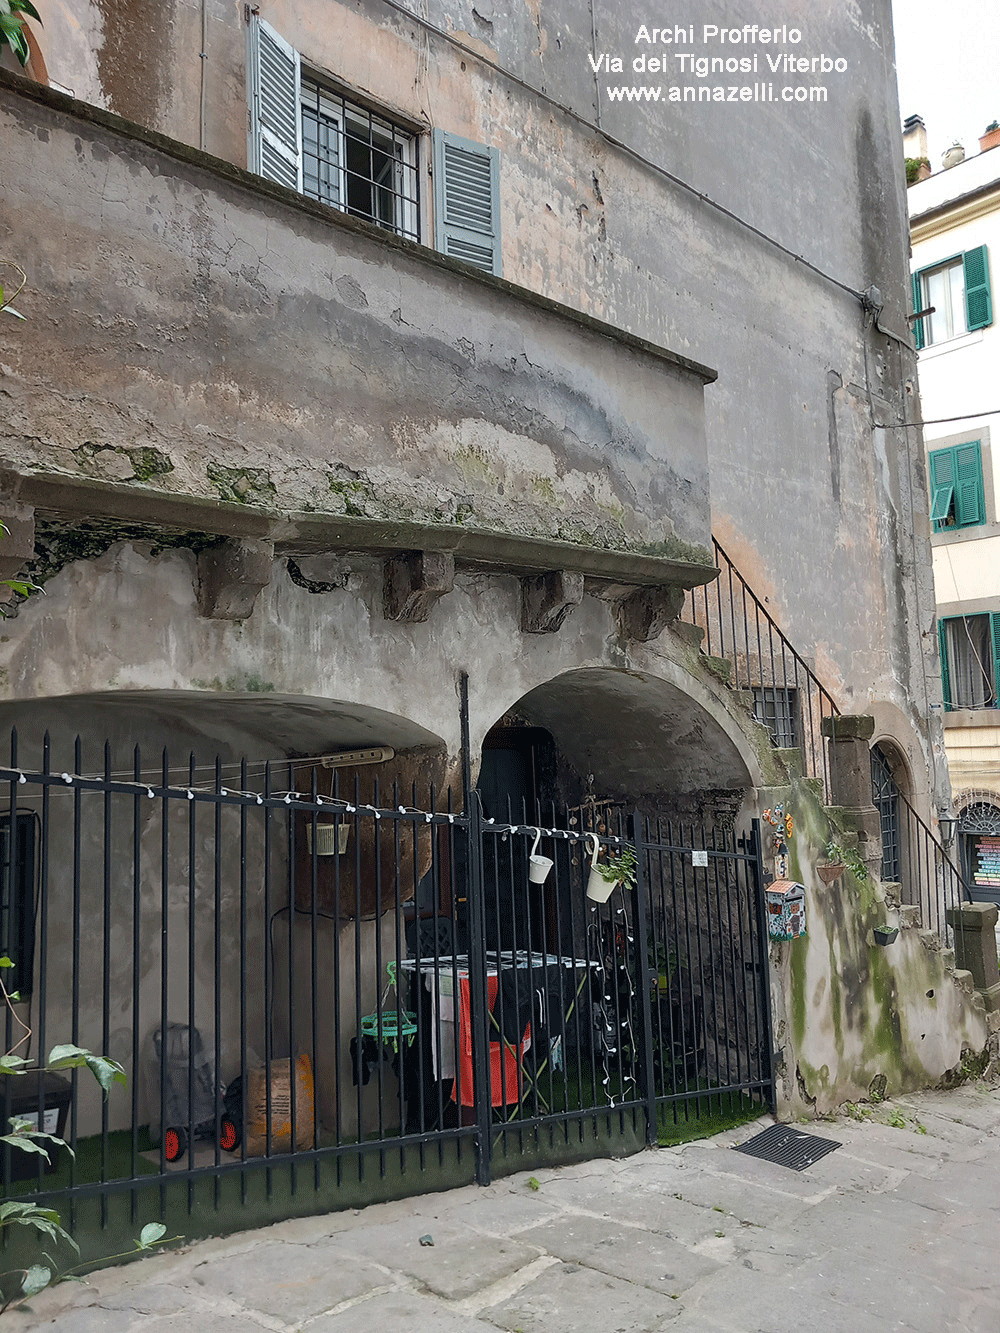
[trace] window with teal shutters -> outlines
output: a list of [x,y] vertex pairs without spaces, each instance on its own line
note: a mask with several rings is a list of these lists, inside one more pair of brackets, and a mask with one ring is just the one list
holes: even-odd
[[993,679],[993,707],[1000,707],[1000,612],[991,612],[990,617],[994,672]]
[[987,247],[983,245],[964,254],[963,258],[964,268],[968,327],[970,331],[989,326],[992,322],[992,308]]
[[435,249],[498,276],[501,272],[499,193],[499,157],[497,149],[436,129],[433,134]]
[[929,469],[931,497],[930,515],[934,531],[941,531],[956,527],[976,526],[985,522],[985,501],[980,442],[972,441],[942,449],[929,453]]
[[988,251],[985,245],[940,261],[911,275],[914,311],[931,311],[913,325],[915,344],[918,350],[989,326],[993,323]]

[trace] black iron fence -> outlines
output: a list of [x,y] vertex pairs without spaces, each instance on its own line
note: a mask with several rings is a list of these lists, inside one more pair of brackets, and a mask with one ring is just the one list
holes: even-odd
[[97,766],[79,743],[57,761],[47,736],[26,763],[15,735],[0,786],[6,796],[2,946],[15,964],[5,975],[20,997],[6,1011],[6,1045],[40,1064],[53,1045],[68,1041],[120,1061],[129,1081],[105,1099],[86,1072],[6,1079],[6,1116],[26,1116],[66,1138],[73,1150],[47,1163],[6,1146],[0,1155],[5,1191],[56,1206],[87,1248],[89,1235],[124,1230],[160,1217],[187,1235],[472,1181],[536,1160],[555,1161],[655,1139],[665,1119],[701,1117],[733,1097],[773,1104],[759,841],[701,829],[673,830],[620,814],[615,830],[589,831],[571,819],[486,821],[475,795],[458,811],[450,792],[385,789],[356,775],[346,790],[317,763],[208,765],[104,748]]

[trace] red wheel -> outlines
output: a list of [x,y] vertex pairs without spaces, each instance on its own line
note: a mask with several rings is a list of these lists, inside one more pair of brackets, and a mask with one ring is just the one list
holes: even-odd
[[167,1128],[164,1138],[165,1157],[168,1162],[175,1162],[184,1154],[187,1144],[187,1136],[184,1128]]
[[228,1151],[235,1151],[239,1145],[239,1134],[234,1120],[227,1115],[223,1115],[220,1122],[219,1137],[219,1144],[222,1149]]

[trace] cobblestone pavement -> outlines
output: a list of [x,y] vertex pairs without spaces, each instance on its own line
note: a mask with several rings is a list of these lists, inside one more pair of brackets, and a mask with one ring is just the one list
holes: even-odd
[[281,1223],[93,1274],[87,1285],[63,1284],[37,1296],[31,1309],[8,1312],[5,1326],[63,1333],[170,1333],[197,1329],[197,1333],[496,1333],[639,1333],[662,1329],[677,1333],[887,1333],[999,1333],[998,1243],[1000,1232],[1000,1090],[972,1084],[951,1092],[924,1092],[866,1109],[868,1116],[819,1122],[802,1128],[842,1144],[801,1173],[730,1150],[769,1120],[689,1145],[506,1178],[485,1189],[472,1187],[354,1211]]

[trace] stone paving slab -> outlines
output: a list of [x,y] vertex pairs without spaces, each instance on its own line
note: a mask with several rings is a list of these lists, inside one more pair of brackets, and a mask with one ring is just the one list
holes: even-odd
[[[761,1125],[757,1124],[696,1144],[506,1177],[483,1190],[473,1187],[319,1217],[305,1218],[202,1243],[92,1275],[87,1285],[65,1284],[35,1297],[32,1309],[7,1312],[6,1327],[52,1333],[453,1333],[562,1333],[801,1333],[987,1333],[1000,1331],[1000,1142],[1000,1089],[921,1094],[870,1108],[875,1119],[817,1122],[804,1128],[844,1145],[801,1173],[731,1151]],[[903,1130],[886,1123],[898,1113],[909,1123]],[[919,1119],[927,1135],[908,1126]],[[435,1245],[418,1243],[429,1232]]]
[[566,1262],[593,1268],[608,1275],[619,1277],[671,1298],[687,1288],[700,1278],[718,1270],[719,1262],[699,1254],[690,1248],[657,1233],[646,1233],[598,1218],[576,1215],[538,1227],[521,1234],[521,1239]]
[[[517,1240],[501,1239],[453,1224],[446,1214],[436,1220],[423,1216],[420,1230],[411,1222],[397,1222],[386,1225],[368,1225],[362,1222],[350,1232],[341,1233],[335,1240],[335,1251],[340,1257],[340,1264],[347,1266],[356,1262],[354,1256],[364,1256],[379,1263],[384,1263],[447,1300],[460,1300],[526,1266],[538,1256],[538,1251]],[[434,1244],[427,1246],[420,1244],[420,1235],[430,1235]]]
[[404,1290],[391,1292],[334,1314],[326,1315],[308,1325],[308,1333],[496,1333],[496,1325],[482,1321],[466,1313],[457,1313],[444,1308],[441,1302],[418,1293]]
[[270,1315],[290,1328],[297,1328],[304,1322],[345,1302],[392,1285],[387,1270],[356,1259],[319,1265],[315,1261],[317,1252],[314,1247],[273,1241],[252,1248],[223,1262],[212,1260],[200,1264],[191,1271],[187,1286],[204,1298],[225,1297],[251,1311]]
[[670,1299],[610,1276],[572,1264],[559,1264],[549,1269],[515,1297],[488,1310],[489,1321],[501,1328],[522,1333],[577,1333],[581,1330],[599,1327],[606,1333],[653,1333],[679,1312],[680,1306]]

